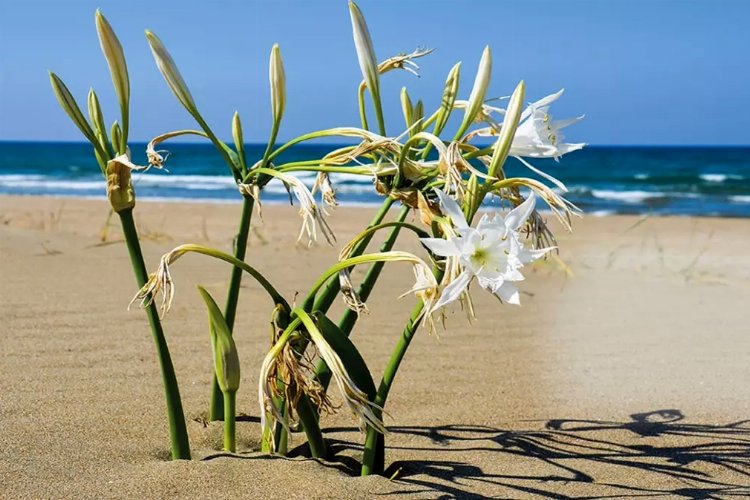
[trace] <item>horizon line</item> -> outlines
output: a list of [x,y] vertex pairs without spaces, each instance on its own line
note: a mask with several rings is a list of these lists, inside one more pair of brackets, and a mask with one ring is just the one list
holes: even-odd
[[[750,143],[746,144],[690,144],[668,143],[653,143],[649,144],[629,143],[613,144],[597,143],[595,144],[586,144],[585,148],[644,148],[648,147],[661,148],[750,148]],[[90,144],[86,140],[59,140],[37,139],[0,139],[0,144],[15,143],[38,143],[61,144]],[[346,142],[330,142],[326,141],[314,142],[309,143],[321,146],[334,146],[345,145],[356,143],[356,141]],[[186,141],[178,141],[171,144],[193,146],[199,145],[214,146],[209,142]],[[268,143],[256,142],[245,142],[244,146],[254,146],[265,147]],[[131,141],[131,144],[148,144],[148,140]],[[477,145],[488,146],[493,142],[489,142],[485,144],[479,144]],[[281,146],[284,142],[275,143]],[[226,142],[229,145],[232,141]]]

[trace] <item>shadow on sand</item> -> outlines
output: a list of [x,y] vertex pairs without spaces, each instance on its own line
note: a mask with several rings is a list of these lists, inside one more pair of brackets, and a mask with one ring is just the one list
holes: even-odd
[[[414,486],[420,488],[420,493],[441,498],[486,498],[475,491],[498,491],[492,497],[531,497],[573,499],[643,497],[665,497],[691,499],[750,497],[750,420],[721,425],[687,424],[681,411],[669,409],[631,415],[628,421],[564,420],[516,422],[534,430],[506,430],[484,426],[450,425],[430,428],[420,427],[392,427],[391,433],[409,435],[407,440],[420,445],[388,447],[388,455],[401,454],[396,450],[407,450],[421,459],[391,463],[384,475],[395,478],[393,483],[411,485],[403,494],[414,494]],[[477,454],[490,453],[493,471],[459,460]],[[337,451],[361,449],[352,443],[332,440],[332,448]],[[456,455],[456,460],[429,460],[430,452],[445,457],[447,453]],[[341,428],[328,428],[326,433],[333,433],[352,430]]]

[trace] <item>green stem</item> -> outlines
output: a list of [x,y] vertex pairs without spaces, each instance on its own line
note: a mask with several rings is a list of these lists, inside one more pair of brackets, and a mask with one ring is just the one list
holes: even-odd
[[297,413],[302,424],[307,437],[312,457],[322,459],[327,459],[327,448],[318,421],[318,412],[307,396],[303,395],[300,399],[297,409]]
[[223,398],[224,420],[224,424],[223,428],[224,432],[223,441],[225,451],[236,452],[236,429],[235,425],[236,417],[236,391],[231,391],[224,394]]
[[[412,311],[410,318],[385,368],[374,402],[379,407],[383,409],[399,367],[422,318],[424,304],[420,301]],[[380,433],[368,426],[363,457],[361,475],[365,476],[375,473],[382,473],[384,469],[383,460],[376,460],[379,454],[384,460],[384,453],[378,453],[378,442]],[[376,414],[381,417],[381,411],[376,409]]]
[[[340,289],[340,283],[337,276],[334,276],[327,281],[323,290],[318,294],[314,303],[310,309],[314,311],[321,311],[324,313],[328,311]],[[306,433],[308,433],[308,440],[311,444],[311,452],[315,453],[310,433],[315,434],[315,428],[318,428],[318,416],[315,410],[314,426],[308,430],[308,426],[314,425],[311,421],[305,422],[302,415],[307,409],[301,408],[302,404],[297,407],[298,416],[299,415]],[[393,198],[387,197],[383,202],[380,208],[370,223],[368,227],[379,225],[388,212],[395,200]],[[351,253],[352,256],[361,255],[365,250],[373,235],[370,234],[359,242]],[[306,342],[299,347],[298,352],[304,352],[307,346]],[[325,453],[325,448],[318,447],[319,451]],[[285,428],[281,433],[286,433]]]
[[[190,447],[178,385],[169,351],[157,310],[156,306],[152,303],[146,309],[147,315],[160,364],[165,395],[170,436],[171,453],[172,459],[190,459]],[[139,240],[131,209],[118,212],[138,287],[144,286],[148,279],[148,275],[141,251]]]
[[[371,293],[378,278],[384,266],[385,262],[375,262],[368,271],[358,290],[358,294],[362,301],[366,301]],[[347,309],[343,314],[338,324],[341,331],[349,337],[358,319],[357,313],[351,309]],[[324,360],[319,360],[314,371],[314,377],[318,380],[326,391],[331,379],[331,373]],[[391,231],[379,250],[382,252],[390,251],[394,245],[400,230],[400,226],[396,226]],[[410,209],[405,206],[401,210],[397,218],[397,222],[403,222],[406,218]]]
[[[248,239],[254,201],[252,197],[244,197],[243,200],[241,216],[237,236],[236,234],[234,245],[234,256],[238,259],[244,261],[246,253]],[[235,266],[232,270],[229,283],[227,297],[224,314],[226,322],[232,334],[235,321],[243,270]],[[224,411],[223,395],[219,386],[215,373],[213,373],[211,395],[209,410],[209,420],[214,421],[221,420],[224,418],[223,409]]]
[[[336,296],[340,290],[340,283],[338,277],[334,275],[326,284],[324,289],[318,295],[312,308],[313,311],[319,311],[326,313],[332,304]],[[368,226],[370,228],[381,223],[383,219],[388,212],[395,200],[390,197],[386,197],[377,213],[373,218]],[[372,238],[372,234],[360,241],[350,255],[353,256],[361,255],[365,250]]]

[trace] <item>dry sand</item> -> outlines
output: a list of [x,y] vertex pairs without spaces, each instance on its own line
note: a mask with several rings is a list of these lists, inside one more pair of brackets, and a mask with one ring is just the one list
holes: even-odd
[[[590,498],[631,496],[697,498],[750,495],[750,318],[750,220],[614,217],[585,219],[576,223],[573,235],[560,234],[561,256],[573,272],[570,277],[553,261],[536,266],[524,285],[523,307],[502,306],[480,289],[474,295],[480,320],[469,327],[460,311],[452,315],[438,339],[421,330],[404,362],[388,404],[387,464],[395,478],[349,476],[350,458],[360,455],[362,438],[345,412],[323,419],[326,434],[343,458],[339,463],[266,457],[254,451],[258,446],[257,369],[267,347],[268,301],[248,279],[244,284],[236,336],[244,369],[238,409],[248,417],[238,424],[240,453],[233,457],[220,453],[220,426],[203,426],[211,369],[206,317],[194,284],[203,284],[222,301],[229,268],[200,256],[186,256],[172,268],[178,295],[165,324],[180,383],[195,460],[170,463],[160,377],[144,313],[125,309],[136,288],[115,220],[105,245],[98,244],[107,209],[105,201],[0,196],[0,392],[0,498],[362,498],[366,497],[467,498]],[[142,203],[135,209],[150,270],[161,254],[181,242],[198,242],[229,249],[239,205]],[[285,293],[304,292],[322,267],[335,259],[335,248],[294,246],[299,220],[290,207],[265,207],[264,222],[253,237],[248,257]],[[411,307],[411,299],[395,299],[412,281],[408,266],[396,264],[387,269],[354,336],[377,379]],[[373,209],[341,207],[330,221],[343,243],[370,219]],[[402,248],[417,250],[413,237],[404,236]],[[295,434],[293,445],[302,445],[304,436]]]

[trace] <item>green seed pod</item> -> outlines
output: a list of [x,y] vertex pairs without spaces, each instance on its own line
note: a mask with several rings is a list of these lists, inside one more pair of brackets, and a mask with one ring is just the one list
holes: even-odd
[[130,89],[128,72],[123,50],[121,45],[110,25],[99,9],[95,15],[95,23],[102,51],[108,64],[114,88],[120,107],[123,128],[121,142],[115,143],[115,148],[120,151],[124,150],[127,143],[128,134]]
[[229,328],[224,317],[215,301],[205,289],[199,286],[197,287],[207,307],[209,319],[209,330],[214,358],[215,371],[218,383],[223,393],[233,393],[238,390],[240,382],[240,364],[237,350]]

